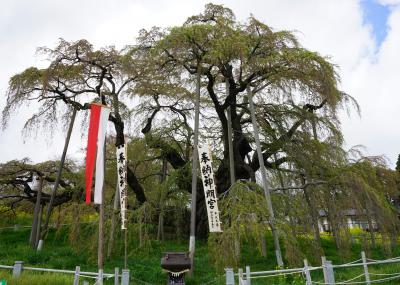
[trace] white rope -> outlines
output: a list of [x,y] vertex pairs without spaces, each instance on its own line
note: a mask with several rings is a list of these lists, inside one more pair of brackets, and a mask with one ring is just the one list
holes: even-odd
[[354,264],[360,261],[362,261],[362,259],[359,259],[357,260],[343,264],[341,265],[347,265]]
[[400,274],[398,273],[373,273],[369,272],[369,275],[382,276],[392,276]]
[[374,283],[381,283],[383,282],[392,280],[400,278],[400,273],[399,275],[391,277],[384,278],[382,279],[372,280],[369,282]]
[[[342,281],[343,284],[349,284],[349,282],[353,281],[361,277],[365,276],[365,274],[363,273],[355,277],[345,281]],[[337,284],[339,284],[338,282]]]
[[89,278],[96,279],[99,277],[95,276],[91,276],[87,275],[79,274],[80,277]]
[[[398,275],[385,278],[372,280],[368,281],[371,283],[380,283],[396,279],[400,278],[400,274],[398,274]],[[336,282],[335,281],[335,285],[341,285],[358,284],[365,284],[368,282],[366,281],[357,281],[349,283],[352,280],[346,280],[348,281]],[[312,281],[312,283],[316,284],[325,285],[330,285],[330,283],[328,283]]]
[[297,272],[281,273],[271,275],[261,276],[250,276],[251,279],[266,278],[280,276],[282,276],[296,274],[301,274],[305,272],[303,271],[295,271]]
[[369,261],[378,262],[382,261],[395,260],[399,260],[400,262],[400,255],[399,257],[395,257],[383,260],[379,260],[378,258],[378,260],[369,258],[366,259]]

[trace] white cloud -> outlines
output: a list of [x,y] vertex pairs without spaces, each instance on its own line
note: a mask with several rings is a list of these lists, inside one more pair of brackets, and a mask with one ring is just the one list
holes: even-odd
[[[305,47],[331,57],[332,61],[340,66],[340,73],[342,77],[342,89],[356,98],[360,103],[362,110],[362,117],[352,116],[348,118],[343,115],[343,129],[348,146],[359,144],[365,145],[371,154],[385,154],[393,160],[400,151],[397,147],[400,135],[395,128],[396,106],[400,106],[397,91],[399,59],[398,52],[400,48],[400,17],[397,5],[390,9],[389,28],[387,37],[377,53],[371,27],[363,23],[362,11],[359,0],[304,0],[300,1],[284,0],[260,0],[232,1],[217,1],[232,9],[240,20],[245,20],[251,13],[275,29],[297,30],[301,42]],[[140,28],[149,28],[154,25],[163,26],[179,25],[189,16],[201,12],[208,1],[181,1],[177,0],[165,1],[131,1],[125,0],[117,1],[96,0],[83,1],[73,0],[64,2],[47,0],[30,1],[26,0],[4,0],[0,12],[0,61],[2,65],[0,72],[0,108],[4,106],[7,83],[10,76],[32,65],[43,64],[33,55],[37,46],[53,46],[60,36],[70,41],[85,38],[97,46],[110,45],[121,46],[132,43]],[[12,127],[5,132],[0,133],[0,161],[29,156],[38,161],[58,157],[61,152],[64,134],[58,132],[52,144],[48,145],[43,138],[29,139],[24,145],[20,136],[23,121],[27,116],[28,110],[23,110],[20,115],[12,121]],[[86,143],[80,139],[79,128],[76,128],[69,153],[81,156],[78,149]],[[399,4],[399,0],[378,0],[386,5]]]
[[400,5],[400,0],[377,0],[378,3],[382,5]]

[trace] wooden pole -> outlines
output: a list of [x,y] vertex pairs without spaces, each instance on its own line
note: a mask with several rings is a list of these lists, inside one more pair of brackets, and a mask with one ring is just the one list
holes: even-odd
[[74,107],[66,137],[63,151],[59,167],[54,185],[53,191],[52,191],[46,214],[45,222],[43,228],[43,230],[41,234],[41,239],[44,240],[47,234],[49,221],[51,214],[56,194],[61,178],[62,172],[64,165],[70,139],[74,124],[76,116],[76,111],[77,111]]
[[362,260],[364,271],[365,279],[366,281],[366,285],[370,285],[371,283],[370,277],[368,269],[367,260],[366,255],[364,251],[362,251],[361,254]]
[[107,258],[110,258],[112,254],[115,240],[115,229],[117,225],[118,206],[119,202],[119,186],[117,182],[116,187],[116,189],[114,197],[113,206],[112,216],[111,220],[111,224],[110,235],[108,245],[107,254]]
[[41,198],[43,183],[43,177],[39,177],[39,183],[37,189],[37,194],[36,201],[34,209],[33,221],[32,226],[30,238],[30,244],[32,249],[36,249],[37,244],[38,240],[38,231],[40,234],[40,227],[38,227],[40,217],[41,213]]
[[194,263],[195,245],[196,221],[196,210],[197,192],[198,158],[198,147],[199,125],[199,119],[200,97],[200,84],[201,76],[199,71],[197,71],[196,89],[195,110],[195,119],[194,138],[194,142],[192,156],[192,177],[191,210],[191,221],[190,230],[189,251],[189,255],[191,262],[191,268],[189,274],[191,276],[193,276]]
[[[104,266],[104,257],[103,253],[104,247],[104,219],[105,187],[105,183],[103,183],[102,196],[102,201],[100,205],[99,216],[98,237],[98,264],[99,274],[98,285],[103,285],[103,275],[102,277]],[[104,143],[104,178],[105,180],[106,153],[106,140]]]
[[127,221],[125,221],[127,229],[122,230],[124,231],[124,269],[127,269],[127,248],[128,244],[127,240],[128,236],[127,232],[128,228]]
[[[234,156],[233,149],[233,142],[232,127],[231,114],[231,110],[230,105],[227,109],[227,113],[228,133],[228,144],[229,156],[230,178],[231,186],[235,183],[236,179],[235,178]],[[229,83],[230,82],[226,81],[226,95],[229,96]]]
[[304,268],[306,279],[306,285],[312,285],[312,281],[310,273],[309,266],[307,259],[304,259]]
[[265,197],[267,202],[267,206],[269,213],[270,225],[274,241],[275,252],[276,254],[276,258],[278,266],[282,267],[283,263],[280,245],[278,232],[276,231],[275,224],[275,220],[272,202],[271,199],[270,190],[268,186],[267,180],[267,176],[263,158],[259,136],[259,131],[257,121],[256,121],[254,105],[251,91],[250,86],[247,86],[247,92],[250,109],[254,133],[254,136],[256,144],[257,152],[260,168]]
[[39,206],[39,211],[37,227],[36,235],[35,240],[35,249],[38,250],[38,246],[40,238],[42,222],[43,211],[43,207],[41,203]]

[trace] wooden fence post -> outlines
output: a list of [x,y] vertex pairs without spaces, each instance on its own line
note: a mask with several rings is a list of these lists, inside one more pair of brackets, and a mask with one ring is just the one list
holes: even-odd
[[73,285],[79,285],[79,278],[80,270],[80,266],[76,266],[75,274],[74,277],[74,281]]
[[250,266],[246,266],[246,285],[251,285],[251,275]]
[[326,262],[326,258],[325,256],[321,256],[321,264],[323,272],[323,276],[326,283],[327,277],[325,264]]
[[21,274],[23,269],[23,261],[15,261],[15,263],[13,269],[13,276],[14,278],[18,278]]
[[309,269],[309,267],[307,259],[304,259],[304,268],[306,279],[306,285],[312,285],[312,281]]
[[365,278],[366,282],[367,285],[370,285],[371,284],[370,279],[369,273],[368,269],[366,256],[364,251],[361,252],[362,261],[364,269]]
[[226,273],[226,285],[235,285],[234,273],[233,268],[227,268],[225,269]]
[[119,268],[117,267],[115,267],[114,274],[114,285],[119,285]]
[[122,272],[121,285],[129,285],[129,269],[123,269]]
[[99,269],[98,272],[97,282],[96,285],[103,285],[103,269]]
[[326,271],[325,283],[331,285],[335,285],[334,271],[333,269],[332,262],[328,260],[326,260],[323,265]]
[[244,269],[240,268],[238,270],[238,282],[239,280],[238,284],[241,285],[246,285],[244,284],[243,283],[243,270]]

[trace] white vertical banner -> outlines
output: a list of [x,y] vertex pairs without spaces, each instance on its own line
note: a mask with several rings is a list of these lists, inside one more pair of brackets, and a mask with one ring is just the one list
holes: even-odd
[[204,191],[208,217],[209,227],[210,232],[222,232],[217,201],[218,200],[217,195],[214,178],[214,175],[212,167],[212,158],[210,149],[209,145],[201,146],[199,144],[198,149],[200,170],[202,178],[203,186]]
[[94,200],[94,204],[102,204],[102,196],[104,180],[104,154],[105,140],[108,120],[110,112],[110,109],[106,107],[102,107],[101,110],[99,121],[98,135],[97,146],[96,169],[95,183]]
[[121,229],[126,229],[126,221],[127,199],[127,192],[126,188],[127,182],[127,153],[126,144],[125,144],[118,146],[116,151],[117,161],[117,167],[118,183],[120,199],[121,215]]

